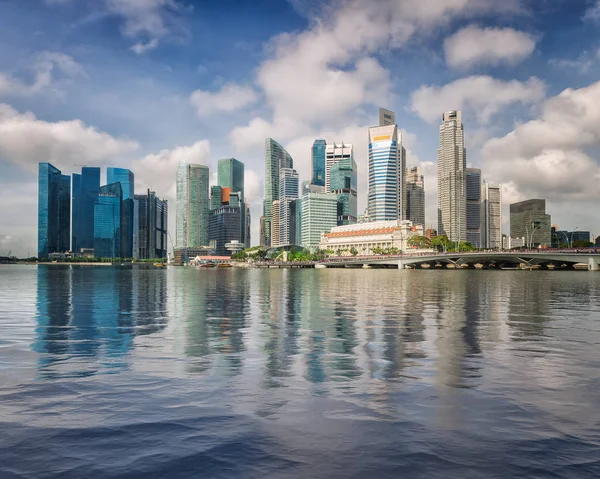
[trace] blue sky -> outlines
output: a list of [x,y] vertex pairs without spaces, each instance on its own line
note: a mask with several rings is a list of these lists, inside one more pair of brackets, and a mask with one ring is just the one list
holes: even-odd
[[181,0],[0,0],[0,204],[0,254],[24,255],[37,249],[37,161],[50,161],[69,175],[85,165],[130,167],[136,175],[136,191],[150,187],[171,200],[170,224],[174,227],[174,180],[178,160],[208,164],[214,173],[217,159],[234,156],[246,164],[246,188],[253,214],[253,242],[257,243],[264,177],[264,137],[273,137],[289,149],[302,180],[309,178],[311,144],[315,138],[354,144],[359,173],[359,207],[365,207],[367,190],[367,127],[376,123],[378,106],[394,109],[411,165],[420,165],[426,175],[427,223],[436,223],[436,161],[439,121],[444,110],[463,109],[468,164],[482,169],[487,182],[503,183],[504,204],[533,197],[547,198],[549,212],[561,228],[582,228],[600,235],[600,225],[596,205],[600,196],[598,160],[600,140],[600,2],[581,0],[343,0],[324,2],[313,0],[197,1]]

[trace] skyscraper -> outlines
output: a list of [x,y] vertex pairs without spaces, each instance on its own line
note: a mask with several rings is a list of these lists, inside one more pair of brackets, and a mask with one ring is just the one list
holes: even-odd
[[381,110],[380,115],[380,120],[383,124],[369,129],[369,179],[368,212],[372,221],[383,221],[394,220],[401,221],[405,216],[405,181],[406,151],[402,144],[402,138],[396,124],[388,123],[396,118],[391,112]]
[[139,213],[138,237],[139,241],[137,257],[141,259],[166,258],[168,249],[168,205],[167,200],[160,200],[153,191],[147,190],[147,194],[143,195],[135,195],[135,198]]
[[461,111],[448,111],[443,114],[443,121],[440,127],[440,147],[438,151],[438,234],[447,236],[451,242],[466,241],[467,236],[466,219],[466,187],[465,183],[466,163],[466,151],[464,147],[464,135]]
[[483,183],[481,191],[481,247],[488,249],[498,249],[502,248],[502,200],[501,185],[495,185]]
[[311,158],[312,184],[318,186],[325,186],[326,170],[326,141],[322,139],[316,139],[314,142],[311,152]]
[[395,115],[395,113],[389,110],[383,108],[379,108],[379,126],[383,126],[394,125],[396,124]]
[[357,166],[352,154],[350,156],[339,161],[331,167],[330,176],[330,192],[336,195],[338,203],[337,222],[337,226],[344,225],[353,224],[357,222],[357,189],[358,185],[357,174]]
[[551,246],[551,216],[546,213],[546,199],[532,199],[510,205],[510,238],[525,238],[525,244],[534,247],[540,246],[547,247]]
[[38,175],[38,258],[43,259],[47,258],[50,253],[58,252],[63,253],[69,251],[70,243],[71,187],[70,176],[62,175],[60,170],[49,163],[43,161],[39,164]]
[[96,167],[83,167],[81,173],[72,175],[72,239],[71,250],[74,252],[79,252],[84,248],[89,249],[93,248],[94,240],[94,206],[98,197],[100,186],[100,168]]
[[135,192],[134,183],[134,174],[129,169],[112,167],[107,167],[107,184],[120,183],[122,191],[122,218],[121,241],[120,245],[121,249],[121,257],[128,258],[133,257],[133,247],[134,243],[139,246],[139,242],[137,238],[138,229],[133,226],[140,223],[137,217],[138,211],[136,211],[134,201]]
[[466,238],[467,242],[471,243],[474,247],[479,248],[481,244],[481,170],[473,168],[466,168],[466,225],[467,229]]
[[214,242],[215,248],[215,253],[220,256],[228,256],[232,253],[225,248],[225,244],[235,241],[239,241],[241,235],[242,209],[239,207],[224,205],[210,212],[209,223],[209,242]]
[[425,202],[424,179],[419,167],[415,166],[410,168],[407,173],[406,182],[406,203],[407,219],[415,225],[425,225]]
[[265,139],[265,195],[263,207],[263,214],[265,218],[265,243],[267,246],[271,245],[271,224],[273,216],[273,202],[279,199],[279,178],[280,168],[293,168],[293,159],[289,154],[281,145],[271,138]]
[[332,194],[308,193],[302,197],[301,206],[302,210],[301,221],[301,229],[302,247],[312,249],[317,249],[321,239],[321,233],[330,231],[333,227],[337,226],[337,196]]
[[344,159],[349,159],[353,160],[353,148],[351,144],[344,144],[343,142],[339,144],[326,145],[325,182],[325,188],[326,192],[331,192],[330,175],[331,169],[334,164]]
[[270,246],[274,247],[278,247],[280,244],[280,220],[281,216],[280,209],[280,200],[273,201],[272,210],[271,235],[271,242]]
[[222,159],[218,161],[218,175],[217,182],[219,186],[230,188],[232,192],[240,192],[243,200],[244,196],[244,164],[235,158],[228,158],[226,159]]
[[94,210],[94,256],[98,258],[118,258],[125,257],[122,253],[121,245],[122,233],[121,235],[122,222],[122,187],[120,181],[100,187],[99,193]]
[[288,168],[280,168],[279,219],[279,245],[287,245],[292,244],[292,240],[290,233],[292,229],[291,222],[296,220],[291,217],[291,204],[299,195],[299,178],[298,174],[294,169]]
[[209,187],[209,167],[202,165],[180,163],[178,167],[176,190],[177,203],[176,220],[176,243],[178,248],[207,246],[209,242],[209,210],[210,206]]
[[112,167],[107,167],[107,185],[114,183],[119,182],[121,185],[123,196],[123,200],[132,199],[134,198],[134,174],[128,169]]

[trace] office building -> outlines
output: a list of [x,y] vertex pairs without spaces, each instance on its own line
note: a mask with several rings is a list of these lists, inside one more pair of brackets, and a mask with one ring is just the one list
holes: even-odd
[[546,213],[546,203],[545,199],[532,199],[510,205],[510,238],[525,238],[525,242],[528,247],[550,247],[551,243],[551,216]]
[[332,165],[330,172],[330,192],[336,195],[338,202],[337,225],[348,225],[357,223],[357,189],[358,185],[357,172],[357,166],[351,153],[350,156],[339,161]]
[[280,201],[278,200],[273,201],[272,210],[271,235],[271,242],[270,246],[274,247],[278,247],[280,244],[279,240],[280,238]]
[[502,241],[502,192],[501,185],[495,185],[483,183],[481,191],[481,247],[488,249],[501,249],[503,244]]
[[377,123],[381,126],[385,126],[394,125],[396,124],[395,116],[395,113],[389,110],[383,108],[379,108],[379,123]]
[[94,210],[94,256],[97,258],[125,258],[122,254],[121,245],[122,236],[121,231],[123,221],[122,214],[122,187],[120,181],[100,187],[99,193]]
[[209,227],[209,241],[214,247],[216,256],[230,256],[231,252],[224,246],[234,241],[239,241],[241,232],[242,210],[240,207],[222,206],[210,212]]
[[61,171],[49,163],[41,162],[38,168],[38,259],[47,259],[51,253],[64,253],[70,250],[71,180],[68,175],[62,175]]
[[280,171],[279,216],[279,246],[293,244],[290,236],[292,219],[290,206],[292,202],[299,197],[299,178],[298,174],[295,170],[288,168],[282,168]]
[[466,241],[476,248],[481,247],[481,187],[481,169],[468,168],[465,170],[466,178],[466,224],[467,230],[466,235]]
[[405,251],[409,250],[408,240],[413,236],[423,236],[423,225],[414,225],[409,221],[400,221],[395,220],[333,227],[330,232],[323,234],[320,244],[318,249],[332,251],[336,254],[345,255],[351,255],[354,249],[358,255],[373,255],[378,249],[387,250],[394,248],[399,251]]
[[244,179],[245,171],[244,164],[235,158],[228,158],[226,159],[222,159],[218,161],[218,169],[217,182],[219,186],[229,188],[233,192],[240,192],[243,200],[245,192],[244,185]]
[[176,189],[176,243],[178,248],[193,248],[201,246],[207,246],[209,241],[209,214],[210,208],[209,185],[209,167],[202,165],[180,163],[178,167]]
[[137,237],[137,230],[134,226],[140,222],[137,216],[134,199],[135,195],[134,180],[134,174],[128,169],[112,167],[107,167],[107,184],[121,183],[122,193],[122,207],[120,251],[123,258],[131,258],[135,256],[133,253],[134,249],[134,242],[139,248],[139,241]]
[[123,195],[122,198],[123,200],[130,199],[134,199],[134,174],[128,169],[112,167],[107,167],[107,185],[115,183],[120,183]]
[[302,198],[298,198],[290,203],[290,244],[300,246],[302,243],[301,233],[302,231]]
[[332,166],[342,160],[347,159],[351,162],[354,161],[353,154],[353,148],[351,144],[344,144],[343,142],[339,144],[326,145],[325,182],[325,189],[327,193],[331,192],[331,170]]
[[251,246],[251,214],[250,205],[246,203],[245,206],[245,237],[244,235],[245,240],[245,244],[246,248],[250,248]]
[[138,245],[137,258],[142,259],[163,258],[167,258],[168,250],[168,204],[167,200],[162,200],[157,197],[155,192],[148,190],[145,195],[135,195],[136,204],[138,209]]
[[266,242],[265,221],[265,217],[261,215],[260,219],[259,228],[259,245],[262,246],[266,246]]
[[303,196],[308,193],[317,193],[326,194],[327,192],[324,185],[322,186],[313,184],[308,181],[303,181],[301,189],[300,196]]
[[337,196],[332,194],[308,193],[302,197],[301,237],[302,241],[301,246],[313,250],[317,249],[321,240],[321,233],[328,232],[337,225]]
[[408,169],[406,179],[406,213],[407,219],[416,225],[425,225],[425,202],[424,179],[419,167],[414,166]]
[[405,183],[406,151],[402,144],[402,137],[396,124],[392,124],[388,122],[396,117],[386,109],[385,113],[380,111],[380,126],[369,128],[369,179],[368,210],[371,221],[401,221],[405,216]]
[[293,159],[289,154],[281,145],[271,138],[265,139],[265,194],[263,208],[263,214],[265,218],[265,245],[271,245],[271,225],[273,218],[273,202],[279,199],[279,177],[281,168],[293,168]]
[[93,249],[94,237],[94,207],[98,197],[100,186],[100,168],[96,167],[83,167],[80,174],[72,174],[72,219],[71,223],[72,237],[71,250],[76,253],[80,253],[82,249]]
[[466,241],[467,237],[466,218],[466,151],[464,145],[464,131],[462,121],[462,115],[460,111],[448,111],[443,114],[443,121],[440,127],[440,147],[438,151],[438,234],[447,236],[451,242]]
[[314,143],[311,152],[311,164],[312,178],[311,183],[312,185],[325,187],[326,169],[326,141],[322,139],[317,139]]

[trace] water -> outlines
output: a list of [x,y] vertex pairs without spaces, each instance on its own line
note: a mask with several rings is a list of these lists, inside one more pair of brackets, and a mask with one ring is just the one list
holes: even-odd
[[0,266],[0,478],[158,477],[263,478],[313,477],[508,478],[600,477],[600,273],[577,272],[342,270],[271,270],[40,266]]

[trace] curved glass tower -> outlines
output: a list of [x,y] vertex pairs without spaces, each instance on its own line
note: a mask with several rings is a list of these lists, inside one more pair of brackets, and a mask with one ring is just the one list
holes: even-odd
[[281,145],[271,138],[265,139],[265,196],[263,208],[265,245],[271,246],[271,225],[273,217],[273,201],[279,200],[279,177],[281,168],[293,168],[293,160],[291,156]]

